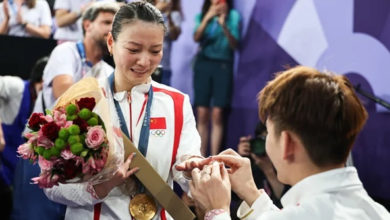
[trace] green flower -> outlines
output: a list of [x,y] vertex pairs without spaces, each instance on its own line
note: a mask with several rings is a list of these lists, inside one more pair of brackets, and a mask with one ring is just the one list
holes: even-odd
[[87,120],[91,118],[92,114],[92,113],[89,109],[85,108],[83,108],[78,114],[78,116],[82,119]]
[[69,136],[69,132],[67,128],[61,128],[59,132],[59,137],[64,140],[67,140]]
[[74,143],[76,144],[72,144],[70,147],[71,152],[76,155],[79,155],[84,149],[82,144],[80,143]]
[[66,144],[66,142],[61,138],[57,138],[55,141],[55,148],[56,148],[61,151],[62,150],[65,148]]
[[80,129],[78,125],[75,124],[71,125],[68,129],[69,133],[72,135],[76,135],[80,134]]
[[51,149],[50,147],[50,152],[51,156],[59,157],[61,153],[61,150],[57,149],[56,147],[52,147]]
[[80,143],[80,136],[78,135],[70,135],[68,139],[69,146],[70,145],[72,145],[76,143]]
[[94,126],[98,125],[98,121],[97,118],[93,117],[91,118],[87,121],[88,126],[89,125],[90,126]]
[[49,160],[51,157],[52,156],[51,153],[50,149],[44,149],[43,153],[43,157],[47,160]]
[[74,104],[69,104],[66,108],[66,112],[68,116],[73,115],[75,114],[77,110],[77,106]]

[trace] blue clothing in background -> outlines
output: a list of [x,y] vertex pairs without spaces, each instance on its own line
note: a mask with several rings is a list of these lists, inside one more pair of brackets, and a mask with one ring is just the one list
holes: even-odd
[[24,142],[22,135],[24,129],[31,112],[31,96],[29,88],[30,88],[30,81],[24,81],[24,90],[20,108],[19,107],[19,112],[15,119],[13,123],[9,125],[3,124],[2,123],[2,127],[6,144],[3,152],[0,153],[2,165],[1,172],[0,170],[1,177],[7,185],[11,185],[13,181],[14,176],[14,172],[18,158],[16,153],[18,146]]
[[64,219],[66,207],[63,205],[55,203],[49,200],[40,188],[35,184],[31,184],[31,178],[39,176],[40,170],[38,164],[33,165],[27,160],[19,159],[16,152],[19,145],[25,142],[22,134],[32,110],[33,105],[31,97],[30,86],[30,82],[25,80],[25,85],[23,95],[19,112],[14,121],[13,124],[9,125],[2,124],[6,145],[4,150],[1,154],[2,166],[1,178],[9,185],[13,184],[13,207],[11,217],[14,220],[22,220],[26,219],[33,220],[60,220]]
[[17,164],[15,172],[15,181],[13,195],[13,210],[11,216],[11,220],[22,220],[26,219],[31,220],[63,220],[65,216],[66,206],[54,202],[48,199],[44,193],[42,189],[39,188],[37,184],[31,184],[31,178],[39,176],[40,172],[39,164],[31,164],[28,160],[20,159]]

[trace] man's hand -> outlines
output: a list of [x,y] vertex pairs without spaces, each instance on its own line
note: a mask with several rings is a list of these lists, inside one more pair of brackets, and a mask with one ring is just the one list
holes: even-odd
[[236,152],[231,149],[229,149],[222,152],[218,155],[212,157],[212,159],[217,161],[222,162],[229,167],[228,171],[231,185],[234,192],[249,205],[251,206],[254,201],[261,195],[257,188],[254,181],[252,174],[250,160],[247,158],[242,157]]
[[231,186],[229,180],[228,172],[222,164],[215,161],[210,165],[204,167],[201,172],[197,167],[192,172],[192,180],[190,183],[190,187],[191,193],[196,203],[199,207],[207,212],[207,211],[215,209],[223,209],[229,212],[230,203],[231,199]]

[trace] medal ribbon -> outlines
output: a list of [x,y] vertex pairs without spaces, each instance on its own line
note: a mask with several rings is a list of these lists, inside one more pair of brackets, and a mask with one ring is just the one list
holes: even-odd
[[[148,99],[146,107],[145,114],[142,124],[140,136],[138,146],[139,151],[146,157],[150,132],[150,115],[153,96],[153,90],[152,86],[151,86],[148,93]],[[114,98],[115,107],[120,121],[120,125],[121,129],[126,136],[130,139],[130,136],[128,130],[122,111],[118,102]],[[110,88],[113,96],[114,96],[114,73],[110,75],[108,79],[110,84]]]

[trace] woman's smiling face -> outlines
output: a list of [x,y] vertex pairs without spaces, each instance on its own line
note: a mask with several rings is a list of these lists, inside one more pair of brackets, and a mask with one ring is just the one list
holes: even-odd
[[127,83],[133,86],[146,83],[151,75],[160,63],[163,54],[162,49],[163,49],[164,29],[162,25],[155,23],[138,20],[124,25],[123,26],[115,42],[111,34],[109,35],[108,44],[109,49],[113,56],[116,67],[115,73],[116,77],[120,78],[123,81],[120,83]]

